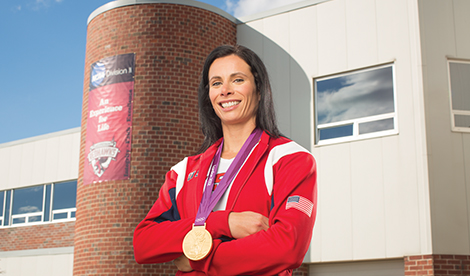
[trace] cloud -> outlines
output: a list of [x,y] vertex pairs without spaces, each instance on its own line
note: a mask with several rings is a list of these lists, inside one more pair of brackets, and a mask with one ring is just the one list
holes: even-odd
[[42,211],[36,206],[23,206],[25,207],[21,207],[18,209],[18,213],[21,214],[37,212],[38,212]]
[[25,8],[28,10],[38,11],[40,10],[49,8],[50,6],[55,4],[57,3],[61,3],[65,0],[33,0],[23,6],[19,5],[15,7],[16,12],[17,11],[20,11],[24,9]]
[[326,81],[317,83],[317,95],[318,123],[323,124],[325,123],[336,122],[387,113],[394,111],[393,88],[393,84],[391,67],[381,68],[381,69],[358,73],[331,79]]
[[236,17],[241,17],[261,12],[272,9],[298,2],[302,0],[226,0],[227,11],[232,14]]
[[35,3],[35,7],[39,8],[40,7],[47,7],[48,5],[48,1],[44,0],[36,0]]

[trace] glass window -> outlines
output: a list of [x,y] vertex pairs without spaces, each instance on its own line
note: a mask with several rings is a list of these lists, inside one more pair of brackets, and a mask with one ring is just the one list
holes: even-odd
[[11,190],[7,190],[6,192],[5,201],[4,219],[3,223],[4,222],[3,226],[8,226],[10,222],[10,218],[11,202]]
[[321,144],[351,140],[388,134],[397,133],[396,126],[395,98],[393,72],[393,65],[386,65],[368,69],[360,70],[348,73],[315,79],[316,143]]
[[4,213],[4,203],[5,193],[6,192],[2,191],[0,193],[0,226],[3,226],[3,222],[5,214]]
[[350,124],[348,125],[344,125],[335,127],[327,128],[323,128],[319,130],[320,138],[320,140],[324,140],[329,139],[336,138],[353,135],[353,126],[354,125]]
[[75,220],[76,204],[76,198],[77,180],[62,183],[48,184],[10,190],[0,191],[0,227],[23,225],[42,223],[46,223],[57,220]]
[[43,221],[46,222],[50,221],[51,203],[51,189],[52,184],[48,184],[47,186],[46,184],[45,201],[44,216]]
[[34,187],[18,189],[13,190],[12,211],[12,224],[38,222],[42,221],[43,212],[44,192],[44,185]]
[[77,181],[72,181],[68,182],[54,184],[53,197],[53,220],[60,219],[69,219],[75,217],[76,205],[76,199]]
[[470,61],[449,61],[449,70],[451,99],[452,119],[452,124],[453,130],[464,131],[470,132]]

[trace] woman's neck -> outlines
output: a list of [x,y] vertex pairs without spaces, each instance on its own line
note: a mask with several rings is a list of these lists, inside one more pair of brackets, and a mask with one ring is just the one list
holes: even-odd
[[223,126],[223,134],[224,142],[221,157],[225,159],[231,159],[235,157],[256,126],[257,125],[247,124],[249,125],[237,126]]

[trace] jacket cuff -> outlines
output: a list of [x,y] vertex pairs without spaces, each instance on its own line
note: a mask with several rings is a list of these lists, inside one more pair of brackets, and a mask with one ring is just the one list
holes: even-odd
[[216,239],[221,237],[224,236],[232,238],[228,222],[228,217],[230,213],[230,211],[215,211],[217,212],[212,212],[208,217],[206,221],[206,228],[210,233],[213,239]]
[[220,244],[223,242],[219,239],[215,239],[211,251],[207,257],[202,259],[203,260],[195,261],[189,260],[190,266],[191,266],[193,270],[204,273],[204,275],[209,275],[208,270],[209,272],[209,266],[211,265],[215,252]]

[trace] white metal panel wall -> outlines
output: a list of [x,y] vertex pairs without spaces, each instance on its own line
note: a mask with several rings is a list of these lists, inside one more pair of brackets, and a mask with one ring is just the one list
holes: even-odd
[[404,267],[404,262],[402,258],[397,260],[390,260],[368,261],[348,263],[336,263],[314,264],[309,266],[309,275],[314,276],[375,276],[379,275],[382,276],[396,276],[405,274]]
[[80,128],[58,132],[8,143],[0,144],[0,190],[29,186],[39,184],[69,180],[78,178],[78,174],[80,138]]
[[14,257],[0,258],[0,267],[1,275],[10,276],[73,276],[73,253],[68,254],[47,255],[37,256],[26,256]]
[[[353,238],[353,226],[352,198],[351,196],[353,188],[350,183],[352,173],[350,165],[350,152],[348,144],[340,144],[335,147],[331,147],[329,151],[315,151],[315,155],[318,163],[318,199],[318,212],[311,249],[312,255],[305,258],[315,261],[340,260],[351,260],[354,245]],[[330,164],[336,164],[334,167]]]
[[331,1],[320,4],[316,7],[317,11],[317,29],[318,37],[316,38],[316,42],[318,49],[317,57],[318,71],[318,75],[309,75],[310,72],[306,73],[311,77],[341,72],[348,68],[346,25],[346,9],[344,0],[338,0],[334,1]]
[[[306,76],[305,71],[292,56],[286,55],[285,48],[289,49],[292,47],[294,52],[302,49],[302,44],[309,48],[310,44],[304,44],[300,41],[292,43],[291,31],[293,27],[291,23],[291,16],[287,13],[278,17],[268,17],[263,20],[254,21],[247,25],[238,25],[238,43],[248,46],[253,50],[259,54],[265,63],[270,75],[274,98],[274,102],[277,113],[278,124],[282,133],[289,137],[294,137],[298,143],[307,148],[311,147],[312,134],[310,130],[312,123],[311,109],[312,97],[312,93],[303,93],[311,88],[311,80]],[[312,41],[310,36],[305,33],[300,37],[308,41]],[[314,23],[311,17],[306,17],[303,19],[310,18],[310,23]],[[260,35],[261,32],[270,35]],[[283,48],[279,47],[279,43],[283,45]],[[297,107],[292,110],[292,106]]]
[[[312,78],[305,73],[307,72],[314,73],[318,71],[315,53],[318,53],[313,49],[317,45],[315,39],[317,36],[316,17],[311,14],[317,11],[314,9],[302,9],[297,11],[296,16],[289,15],[289,42],[290,48],[289,52],[293,58],[290,62],[290,72],[289,76],[290,82],[289,93],[291,97],[291,106],[296,107],[290,109],[291,116],[290,127],[290,135],[306,148],[310,148],[313,134],[310,130],[313,124],[313,111],[311,107],[313,104],[313,94],[309,93],[305,93],[305,91],[311,91],[312,83]],[[312,26],[306,30],[303,26]]]
[[377,19],[379,16],[379,11],[377,8],[376,0],[355,0],[353,1],[346,1],[344,5],[346,12],[345,18],[346,20],[347,61],[350,68],[355,68],[364,66],[364,64],[375,64],[378,60],[378,28]]
[[[238,43],[250,47],[262,56],[271,74],[278,117],[283,118],[281,128],[290,137],[305,144],[307,139],[311,149],[318,162],[319,201],[317,222],[310,250],[306,262],[342,261],[400,257],[408,255],[431,253],[431,243],[423,103],[417,2],[405,0],[332,0],[281,13],[250,20],[238,26]],[[313,146],[313,78],[390,62],[395,63],[395,80],[399,135],[324,146]],[[314,1],[305,1],[306,5]]]
[[[274,79],[282,79],[285,81],[272,82],[276,108],[281,110],[292,105],[290,94],[285,92],[290,90],[290,78],[285,78],[290,75],[290,57],[282,53],[284,49],[289,49],[289,14],[281,14],[275,18],[266,18],[263,23],[263,32],[268,39],[263,39],[263,57],[271,78]],[[290,135],[291,128],[290,123],[292,120],[290,112],[286,112],[282,116],[278,116],[278,121],[282,130],[286,135]],[[282,47],[276,47],[273,45],[278,45]],[[276,68],[275,71],[271,69]]]
[[470,1],[462,0],[443,1],[435,0],[419,0],[419,7],[423,49],[423,64],[425,64],[424,79],[426,110],[426,124],[428,141],[429,161],[429,174],[431,193],[431,206],[433,241],[433,251],[437,254],[470,254],[470,172],[470,133],[452,132],[451,125],[450,101],[447,58],[470,60]]

